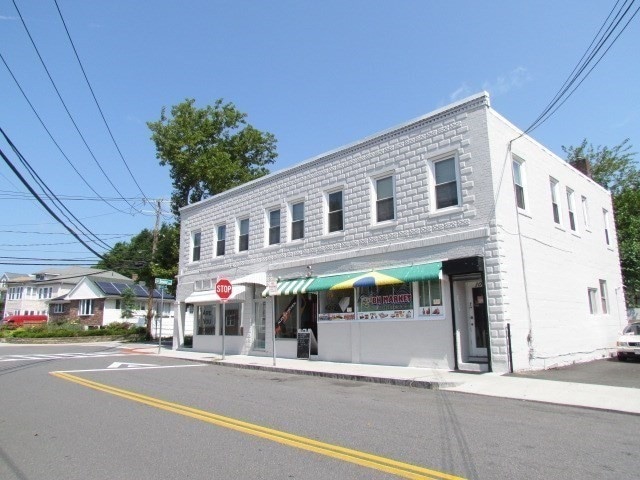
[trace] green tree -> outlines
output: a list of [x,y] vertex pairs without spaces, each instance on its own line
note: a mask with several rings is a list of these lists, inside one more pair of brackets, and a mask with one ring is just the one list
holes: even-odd
[[631,151],[632,147],[628,139],[612,148],[600,146],[595,147],[584,139],[579,146],[562,147],[570,163],[581,158],[588,160],[591,170],[592,178],[598,183],[611,192],[614,210],[615,223],[616,227],[626,301],[628,306],[637,306],[640,293],[640,170],[635,159],[636,153]]
[[177,216],[179,208],[198,201],[252,180],[268,173],[267,166],[276,160],[276,139],[271,133],[261,132],[246,122],[246,114],[238,111],[233,103],[223,103],[223,99],[218,99],[213,106],[198,108],[194,106],[195,99],[186,99],[185,101],[172,107],[170,118],[166,114],[166,107],[162,108],[159,122],[146,122],[152,133],[151,138],[156,146],[156,156],[162,166],[169,165],[173,188],[171,206],[173,214]]
[[131,288],[127,288],[122,294],[122,299],[121,318],[125,319],[129,319],[134,316],[134,312],[136,300],[135,294]]

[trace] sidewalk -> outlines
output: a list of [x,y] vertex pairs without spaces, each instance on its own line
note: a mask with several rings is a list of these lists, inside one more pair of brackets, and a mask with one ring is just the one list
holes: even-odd
[[223,361],[218,354],[195,352],[188,350],[173,350],[163,347],[158,355],[158,347],[147,345],[121,345],[123,349],[135,353],[155,355],[232,367],[264,370],[284,373],[299,374],[416,387],[555,404],[635,414],[640,415],[640,389],[629,388],[507,376],[494,373],[476,374],[424,368],[340,363],[313,360],[277,358],[275,367],[272,357],[264,357],[240,355],[227,355]]

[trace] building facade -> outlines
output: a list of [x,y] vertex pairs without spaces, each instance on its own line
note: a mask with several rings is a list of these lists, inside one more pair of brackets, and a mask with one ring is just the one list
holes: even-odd
[[[193,311],[193,349],[210,352],[227,353],[297,357],[298,332],[313,332],[312,353],[327,361],[415,366],[472,371],[499,371],[538,369],[607,356],[626,317],[610,193],[515,127],[491,108],[488,94],[481,93],[406,123],[181,209],[181,244],[173,347],[182,345],[189,312]],[[213,290],[217,278],[228,278],[234,285],[232,298],[223,303]]]

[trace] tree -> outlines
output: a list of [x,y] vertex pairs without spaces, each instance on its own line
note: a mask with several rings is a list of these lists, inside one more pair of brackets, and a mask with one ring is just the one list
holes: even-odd
[[125,319],[129,319],[133,317],[133,315],[135,304],[135,294],[131,288],[127,288],[122,294],[122,299],[121,318]]
[[562,147],[570,163],[581,158],[587,159],[590,165],[592,177],[595,181],[611,192],[612,196],[623,280],[627,305],[636,307],[640,290],[640,171],[634,157],[636,153],[631,151],[632,147],[628,139],[612,148],[599,146],[595,148],[585,140],[577,147]]
[[172,211],[177,217],[179,208],[219,193],[262,176],[268,173],[266,166],[274,162],[277,155],[275,137],[270,133],[259,131],[246,122],[247,115],[237,110],[233,103],[224,103],[220,98],[211,106],[196,109],[194,99],[186,99],[185,101],[172,107],[170,118],[166,114],[166,108],[162,107],[160,121],[146,123],[152,132],[151,138],[156,146],[156,156],[162,166],[169,165],[173,188],[172,197]]

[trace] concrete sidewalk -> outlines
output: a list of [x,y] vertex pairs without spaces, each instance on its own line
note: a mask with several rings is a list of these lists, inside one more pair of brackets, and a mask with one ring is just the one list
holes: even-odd
[[563,405],[628,413],[640,415],[640,389],[629,388],[507,376],[494,373],[476,374],[455,372],[436,369],[327,362],[314,360],[276,358],[275,367],[272,357],[264,357],[241,355],[227,355],[223,361],[220,355],[186,350],[174,350],[163,347],[158,354],[158,346],[144,345],[120,346],[123,350],[141,354],[147,354],[226,366],[343,379],[425,388]]

